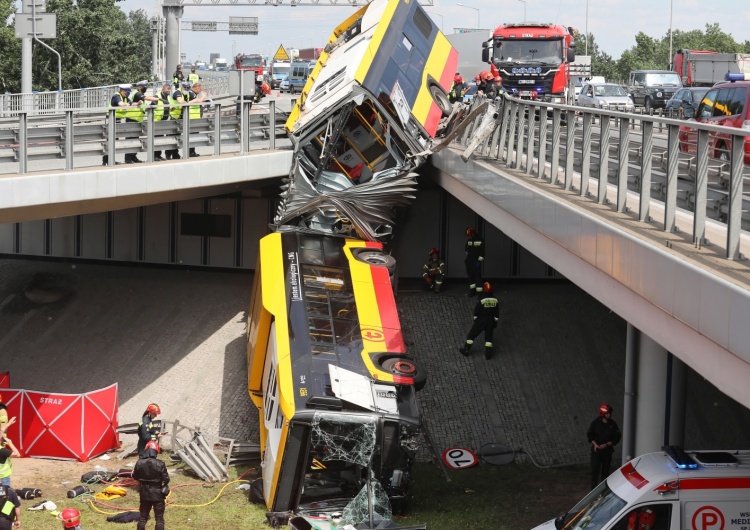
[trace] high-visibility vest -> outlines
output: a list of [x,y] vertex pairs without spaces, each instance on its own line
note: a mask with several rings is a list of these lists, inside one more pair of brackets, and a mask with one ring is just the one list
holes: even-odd
[[196,82],[200,80],[200,79],[199,75],[195,73],[192,73],[188,75],[188,81],[192,82],[191,83],[191,84]]
[[[12,474],[12,460],[9,455],[4,463],[0,464],[0,479],[6,478]],[[1,447],[6,447],[3,443]]]
[[[119,119],[128,117],[129,111],[129,107],[121,106],[116,107],[115,117]],[[127,96],[123,96],[120,94],[123,102],[131,103],[131,100]],[[111,98],[108,108],[113,108],[111,102]]]
[[[197,119],[201,118],[201,105],[199,104],[197,105],[191,105],[189,108],[189,119]],[[185,101],[189,101],[198,98],[192,92],[188,92],[188,95]]]
[[170,104],[170,95],[164,96],[163,92],[158,94],[158,102],[156,102],[156,107],[154,110],[154,121],[160,121],[164,119],[169,120],[170,116],[169,112],[165,112],[164,104]]
[[145,99],[141,100],[141,104],[137,106],[130,107],[126,117],[132,120],[137,122],[141,122],[144,120],[145,112],[145,107],[147,103]]
[[169,114],[171,119],[178,120],[182,117],[183,106],[182,108],[179,103],[173,96],[174,92],[169,95],[169,104],[172,105],[169,110]]

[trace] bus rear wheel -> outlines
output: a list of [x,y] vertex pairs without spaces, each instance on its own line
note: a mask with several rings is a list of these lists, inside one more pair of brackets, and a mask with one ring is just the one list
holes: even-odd
[[414,360],[406,357],[399,356],[397,357],[390,357],[383,360],[380,363],[382,370],[400,376],[409,377],[413,378],[415,390],[418,391],[425,387],[427,376],[427,371],[419,366]]
[[390,255],[378,250],[362,249],[358,251],[354,251],[355,258],[371,265],[387,267],[390,272],[395,272],[396,260]]
[[450,115],[452,110],[452,106],[447,96],[444,92],[440,86],[434,84],[430,86],[429,90],[432,98],[435,102],[438,107],[441,111],[443,116],[445,117]]

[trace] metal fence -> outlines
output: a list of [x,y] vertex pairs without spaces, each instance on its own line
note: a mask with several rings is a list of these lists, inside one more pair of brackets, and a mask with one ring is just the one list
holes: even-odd
[[[64,110],[74,110],[95,109],[108,106],[111,99],[118,91],[118,84],[109,86],[95,87],[58,91],[24,93],[14,94],[0,94],[0,118],[12,117],[23,111],[51,114]],[[229,96],[229,74],[224,75],[217,75],[207,76],[203,80],[203,87],[212,99]],[[165,82],[150,82],[150,88],[156,96]]]
[[[618,213],[635,210],[639,222],[651,221],[651,200],[655,199],[664,203],[664,212],[661,224],[664,231],[677,232],[676,215],[679,208],[692,216],[692,238],[697,247],[706,243],[706,219],[715,219],[725,224],[727,259],[741,259],[740,231],[750,229],[750,202],[744,188],[745,179],[750,176],[746,162],[750,156],[745,144],[750,131],[662,117],[534,102],[507,97],[496,105],[497,112],[490,118],[477,117],[456,141],[468,147],[465,153],[497,160],[532,177],[544,180],[602,204],[609,204],[608,192],[612,186],[617,191],[613,206]],[[628,199],[628,193],[636,193],[638,205],[632,198]],[[473,104],[478,105],[484,101],[480,96]],[[592,181],[598,185],[592,193]]]
[[[53,116],[36,113],[19,112],[14,118],[6,120],[0,128],[0,173],[26,173],[32,170],[55,170],[48,161],[63,159],[66,170],[102,164],[102,157],[107,156],[106,165],[115,165],[118,155],[142,154],[147,162],[154,161],[154,151],[177,150],[182,158],[187,158],[191,150],[200,147],[204,154],[219,155],[229,152],[248,152],[252,147],[275,149],[277,139],[286,139],[285,123],[289,113],[278,110],[275,100],[269,99],[268,104],[258,105],[247,101],[224,107],[220,104],[204,104],[204,117],[191,119],[186,107],[179,120],[156,121],[154,113],[156,106],[146,107],[143,122],[124,122],[115,115],[116,110],[105,108],[59,111]],[[35,161],[46,161],[45,165],[39,164],[32,166]],[[165,113],[171,106],[163,106]]]

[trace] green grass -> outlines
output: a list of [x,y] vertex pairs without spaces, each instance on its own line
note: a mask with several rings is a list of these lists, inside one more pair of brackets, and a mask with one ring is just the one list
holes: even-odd
[[396,521],[401,525],[426,523],[429,530],[492,529],[530,529],[565,512],[588,492],[589,472],[585,466],[563,468],[541,469],[529,464],[512,464],[505,466],[483,465],[463,470],[450,471],[451,482],[446,482],[441,472],[434,465],[418,465],[415,470],[415,494],[407,517],[395,517]]
[[[528,464],[513,464],[506,466],[481,465],[470,469],[450,472],[451,482],[447,482],[441,472],[432,464],[417,464],[414,469],[415,493],[407,515],[393,517],[400,525],[425,524],[431,530],[488,529],[529,529],[567,510],[587,493],[588,470],[581,466],[568,468],[540,469]],[[192,477],[184,466],[169,464],[169,468],[180,472],[171,475],[172,505],[166,509],[166,527],[170,530],[206,530],[271,529],[266,523],[265,508],[248,502],[247,490],[237,490],[238,483],[229,484],[219,497],[220,490],[227,484],[209,484]],[[102,514],[80,498],[62,503],[55,498],[59,508],[75,507],[82,512],[82,525],[85,530],[98,530],[135,527],[135,523],[120,526],[106,521],[107,514]],[[24,509],[32,504],[27,501],[23,505],[22,528],[61,528],[49,512],[29,512]],[[99,510],[111,513],[138,508],[138,493],[128,487],[128,496],[109,502],[117,509],[98,506]],[[247,478],[257,477],[257,467],[230,468],[230,481],[245,473]],[[146,527],[153,530],[153,518]],[[100,491],[103,486],[97,485],[93,488]]]

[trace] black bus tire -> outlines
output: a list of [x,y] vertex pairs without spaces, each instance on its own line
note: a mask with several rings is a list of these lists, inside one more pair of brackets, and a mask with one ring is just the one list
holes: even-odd
[[448,97],[445,93],[441,87],[435,84],[430,84],[429,91],[433,100],[434,100],[438,107],[441,111],[443,116],[446,117],[450,115],[452,111],[452,105]]

